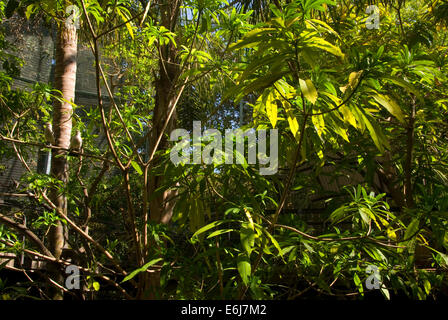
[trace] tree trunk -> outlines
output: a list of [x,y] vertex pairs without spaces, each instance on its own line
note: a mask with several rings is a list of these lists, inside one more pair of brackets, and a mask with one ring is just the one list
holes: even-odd
[[[177,49],[172,43],[160,46],[159,69],[159,73],[155,82],[156,96],[152,122],[153,124],[152,130],[149,136],[149,148],[148,153],[151,154],[155,149],[160,150],[167,150],[169,142],[166,136],[175,128],[176,116],[176,112],[174,112],[168,123],[158,146],[157,141],[162,132],[170,110],[174,106],[176,98],[176,93],[175,88],[180,71],[177,56]],[[175,202],[173,200],[177,193],[175,190],[167,190],[154,198],[154,194],[159,187],[163,184],[165,178],[161,175],[150,175],[148,183],[148,194],[150,198],[149,207],[151,221],[165,224],[169,223],[172,217]],[[165,1],[161,14],[161,24],[170,31],[174,31],[179,11],[181,0]],[[154,272],[144,280],[146,284],[147,297],[151,299],[160,298],[157,294],[158,289],[160,286],[160,272]],[[149,173],[153,172],[154,167],[160,165],[160,161],[155,157],[149,168]]]
[[412,180],[412,161],[413,157],[414,137],[415,118],[416,112],[415,98],[413,98],[409,120],[406,134],[407,138],[406,145],[406,157],[404,167],[404,171],[405,179],[404,188],[403,192],[406,200],[406,207],[410,208],[414,207],[413,191]]
[[[149,139],[149,154],[153,151],[156,145],[159,136],[162,132],[163,127],[169,112],[175,103],[176,93],[174,89],[180,72],[177,56],[177,48],[171,43],[160,47],[159,71],[159,75],[155,83],[156,93],[155,105],[153,117],[153,127]],[[168,223],[172,216],[174,204],[170,199],[176,194],[173,190],[168,190],[156,198],[151,198],[150,205],[150,219],[155,222],[160,223]],[[181,1],[167,1],[166,10],[162,10],[161,16],[163,26],[171,31],[174,31]],[[165,134],[169,134],[175,128],[176,116],[175,111],[168,123],[157,150],[167,150],[169,142]],[[148,187],[149,194],[151,197],[162,184],[164,176],[151,176],[149,180]],[[157,165],[158,161],[155,159],[151,168]]]
[[[54,87],[62,93],[62,99],[73,102],[75,98],[77,45],[77,32],[75,26],[71,26],[63,24],[58,29],[55,54],[56,58]],[[72,126],[72,106],[69,102],[56,100],[55,99],[53,113],[53,124],[55,140],[55,146],[68,149],[70,145]],[[63,187],[67,185],[68,181],[68,164],[65,150],[56,149],[52,158],[52,162],[51,173],[53,177],[61,181]],[[58,221],[56,226],[52,226],[49,231],[48,241],[50,250],[55,257],[59,258],[64,247],[64,230],[62,222]],[[67,207],[66,196],[56,188],[51,188],[50,197],[55,206],[67,215]],[[50,277],[58,283],[64,285],[63,276],[56,265],[50,266]],[[59,289],[52,289],[50,298],[59,300],[63,298],[63,292]]]

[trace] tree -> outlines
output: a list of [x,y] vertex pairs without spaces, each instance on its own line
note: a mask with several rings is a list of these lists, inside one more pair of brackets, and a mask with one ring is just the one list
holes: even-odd
[[[19,248],[18,233],[26,237],[24,252],[53,262],[54,272],[73,262],[81,268],[84,286],[80,298],[245,299],[295,299],[305,296],[359,298],[375,296],[364,284],[373,269],[382,276],[381,293],[387,300],[403,293],[420,300],[440,293],[446,283],[447,172],[446,135],[446,27],[440,13],[445,10],[442,2],[411,1],[379,1],[380,29],[367,29],[365,8],[369,1],[341,2],[314,0],[276,1],[268,6],[264,1],[123,1],[82,1],[77,4],[81,11],[83,41],[91,46],[94,58],[98,105],[89,109],[76,105],[75,126],[83,132],[84,151],[66,159],[64,176],[51,177],[34,173],[24,152],[28,146],[46,147],[65,155],[65,147],[43,145],[43,132],[35,136],[39,111],[48,109],[44,97],[54,94],[46,86],[36,85],[31,95],[0,90],[0,103],[9,107],[0,112],[4,125],[0,130],[2,144],[13,145],[13,153],[30,171],[22,181],[26,186],[22,213],[0,215],[2,247]],[[190,131],[196,119],[207,129],[248,129],[258,134],[265,129],[278,129],[278,174],[265,175],[238,150],[232,150],[236,164],[214,163],[173,164],[169,156],[176,142],[168,139],[173,129],[181,126]],[[46,249],[46,229],[57,230],[54,224],[67,226],[65,234],[77,259],[53,261],[56,248]],[[71,108],[61,96],[62,85],[54,95],[57,108]],[[67,183],[47,198],[46,185],[60,185],[61,179]],[[210,142],[205,137],[194,145],[205,149]],[[53,274],[51,278],[63,286],[63,280]],[[27,227],[18,219],[27,217]],[[427,16],[427,11],[438,12],[432,17]]]

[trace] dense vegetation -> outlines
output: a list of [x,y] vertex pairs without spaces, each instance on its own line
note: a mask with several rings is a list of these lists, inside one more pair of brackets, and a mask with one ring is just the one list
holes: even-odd
[[[34,298],[47,299],[75,298],[84,299],[282,299],[321,298],[361,299],[381,295],[388,300],[400,295],[416,299],[435,299],[448,293],[448,31],[448,2],[444,0],[292,0],[288,1],[164,0],[151,1],[103,0],[59,1],[0,1],[0,19],[17,27],[28,22],[56,30],[54,83],[37,83],[24,90],[13,87],[24,61],[19,59],[19,50],[8,39],[5,26],[0,31],[0,167],[10,157],[18,157],[25,170],[19,189],[5,196],[11,205],[0,207],[0,250],[45,260],[46,268],[30,275],[20,267],[14,272],[27,276],[17,282],[5,276],[6,263],[0,266],[0,296],[4,299]],[[272,175],[261,174],[259,163],[254,164],[247,150],[241,154],[236,151],[234,163],[172,163],[170,153],[175,144],[169,134],[178,127],[193,132],[195,120],[201,122],[202,129],[215,129],[224,134],[226,129],[278,129],[278,170]],[[74,105],[77,45],[91,47],[95,66],[98,101],[96,106]],[[52,153],[51,173],[38,172],[31,163],[37,159],[37,149]],[[79,266],[82,286],[75,290],[66,289],[67,265]],[[75,150],[69,144],[78,129],[82,135],[82,148]],[[50,143],[43,126],[51,121],[55,140]],[[190,152],[211,143],[205,139],[194,140]],[[366,287],[374,274],[379,283],[377,290]],[[71,22],[79,11],[79,26]],[[271,131],[267,142],[276,142]],[[65,10],[72,4],[79,10]]]

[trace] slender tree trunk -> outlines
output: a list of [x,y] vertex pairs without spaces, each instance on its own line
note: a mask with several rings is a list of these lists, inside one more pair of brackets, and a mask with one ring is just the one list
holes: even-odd
[[[155,83],[156,93],[155,105],[153,117],[153,127],[149,139],[149,153],[151,153],[156,146],[157,140],[161,133],[169,111],[174,106],[176,95],[174,88],[177,83],[178,76],[180,71],[177,59],[177,49],[172,43],[160,47],[159,72],[158,78]],[[150,206],[150,219],[155,222],[167,224],[170,221],[172,216],[174,203],[170,200],[175,193],[171,189],[155,198],[151,198]],[[174,31],[181,1],[166,1],[166,9],[162,9],[161,17],[163,26],[171,31]],[[150,198],[154,193],[162,184],[164,176],[150,176],[148,188]],[[175,112],[169,121],[164,133],[168,134],[175,128],[176,116]],[[167,150],[169,142],[164,134],[158,146],[156,150]],[[159,163],[156,158],[151,168]]]
[[[172,130],[175,129],[176,113],[174,113],[169,121],[158,146],[157,141],[161,134],[169,112],[175,103],[176,95],[174,88],[176,86],[180,71],[176,47],[171,43],[159,47],[159,72],[158,77],[155,82],[156,95],[152,129],[149,139],[149,155],[156,148],[159,150],[167,150],[169,142],[165,134],[169,135]],[[174,203],[173,199],[176,195],[176,190],[167,190],[154,198],[154,194],[164,181],[164,176],[158,175],[150,175],[148,183],[148,194],[150,198],[149,208],[150,212],[150,220],[154,222],[166,224],[170,222],[173,214]],[[174,31],[179,11],[181,0],[176,0],[172,1],[165,1],[161,7],[161,24],[170,31]],[[145,281],[147,285],[145,286],[149,291],[149,298],[157,298],[157,288],[160,287],[160,273],[154,272]],[[154,167],[160,165],[160,161],[155,157],[149,168],[150,174]]]
[[[58,28],[55,54],[56,58],[54,87],[62,93],[62,98],[67,101],[55,100],[53,112],[53,124],[56,146],[69,149],[72,127],[72,106],[68,101],[74,102],[75,96],[76,75],[77,41],[77,32],[75,26],[70,26],[63,24]],[[62,182],[62,186],[66,186],[68,182],[68,164],[65,151],[56,149],[52,158],[52,165],[51,172],[52,176]],[[56,258],[60,258],[64,244],[64,230],[62,222],[58,221],[57,225],[50,228],[48,241],[50,250]],[[50,194],[50,198],[57,207],[67,215],[67,207],[66,196],[60,192],[57,188],[53,188]],[[50,266],[50,277],[61,285],[64,285],[63,276],[59,271],[56,265]],[[62,299],[63,295],[62,291],[58,289],[53,289],[51,299]]]
[[412,100],[411,113],[409,119],[407,131],[406,156],[404,168],[405,179],[404,188],[404,194],[406,201],[406,206],[411,209],[414,205],[413,195],[412,180],[412,161],[413,157],[414,137],[414,132],[415,116],[416,112],[415,97],[413,102]]

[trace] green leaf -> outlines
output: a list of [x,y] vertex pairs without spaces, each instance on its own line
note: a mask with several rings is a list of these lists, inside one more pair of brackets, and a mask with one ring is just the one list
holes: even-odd
[[311,80],[310,79],[302,80],[304,79],[299,79],[299,82],[301,90],[306,99],[312,103],[313,105],[317,101],[318,95],[318,94]]
[[411,237],[415,235],[419,227],[419,220],[418,218],[414,218],[408,226],[405,232],[404,236],[404,240],[407,241],[411,240]]
[[272,91],[267,97],[265,103],[266,108],[266,112],[271,123],[273,128],[275,128],[277,121],[278,112],[277,109],[277,104],[274,100],[274,95],[273,97]]
[[403,123],[405,122],[403,114],[400,107],[398,105],[393,99],[388,96],[388,95],[377,94],[372,96],[374,97],[373,98],[380,104],[384,107],[394,116],[401,122]]
[[354,116],[350,110],[349,108],[344,105],[342,106],[339,109],[343,115],[344,119],[344,121],[348,123],[354,127],[355,128],[357,128],[357,124]]
[[244,284],[248,286],[250,276],[251,274],[251,267],[250,260],[248,256],[244,254],[240,254],[238,257],[237,266],[238,271]]
[[427,295],[430,293],[431,289],[431,284],[426,278],[424,281],[424,288]]
[[344,55],[339,48],[333,45],[327,41],[321,38],[317,37],[312,37],[307,41],[308,43],[306,44],[310,47],[315,47],[326,51],[334,55],[338,56],[342,58],[344,57]]
[[229,49],[234,50],[241,48],[250,48],[255,46],[262,41],[269,41],[272,37],[268,34],[277,30],[274,28],[257,28],[245,34],[244,38],[233,44],[229,46]]
[[299,133],[298,135],[299,129],[299,125],[297,120],[288,101],[284,103],[284,107],[286,114],[290,129],[296,140],[297,141],[299,141]]
[[390,294],[388,289],[382,286],[381,285],[380,289],[382,293],[387,300],[390,300]]
[[240,238],[243,249],[247,252],[247,253],[249,256],[252,251],[253,247],[255,243],[255,233],[252,229],[248,228],[241,228],[240,233]]
[[198,236],[199,235],[213,228],[222,224],[234,221],[235,220],[218,220],[204,226],[199,229],[192,235],[191,240],[194,241]]
[[363,221],[364,221],[368,226],[371,220],[371,217],[367,209],[363,207],[360,207],[358,211]]
[[420,102],[424,102],[423,96],[422,95],[418,89],[413,85],[405,80],[395,76],[382,75],[382,78],[400,86],[405,89],[409,92],[414,94],[420,101]]
[[316,115],[311,117],[312,121],[319,136],[320,137],[321,137],[323,133],[325,128],[325,124],[324,120],[323,115]]
[[100,287],[100,284],[98,282],[94,281],[93,283],[93,287],[95,291],[99,291]]
[[278,251],[281,257],[282,256],[283,258],[283,252],[278,242],[277,241],[268,231],[264,230],[265,234],[267,235],[274,246]]
[[384,152],[384,145],[388,143],[384,139],[368,119],[365,115],[360,112],[363,123],[367,128],[374,143],[379,150],[380,152]]
[[219,229],[221,230],[217,230],[213,232],[207,236],[207,239],[220,235],[234,231],[236,230],[234,229]]
[[[129,18],[123,13],[121,9],[117,7],[116,10],[120,17],[122,18],[123,22],[125,22],[129,20]],[[134,39],[134,35],[131,23],[129,22],[128,21],[125,25],[132,39]]]
[[131,161],[131,164],[132,166],[140,176],[141,174],[142,176],[143,172],[137,162],[133,161]]
[[158,258],[150,261],[144,265],[142,267],[135,270],[128,275],[123,279],[122,283],[127,281],[133,278],[138,274],[147,270],[149,267],[162,260],[162,258]]
[[444,266],[447,267],[448,267],[448,255],[440,252],[437,253],[441,256],[441,257],[444,263]]
[[332,28],[326,23],[320,20],[316,19],[310,19],[306,21],[306,23],[311,25],[315,28],[317,27],[312,24],[315,23],[323,27],[324,30],[328,31],[328,32],[333,34],[339,38],[339,36],[336,31]]
[[359,292],[362,293],[363,293],[363,286],[362,282],[359,277],[357,273],[354,273],[354,277],[353,279],[355,284],[358,289]]

